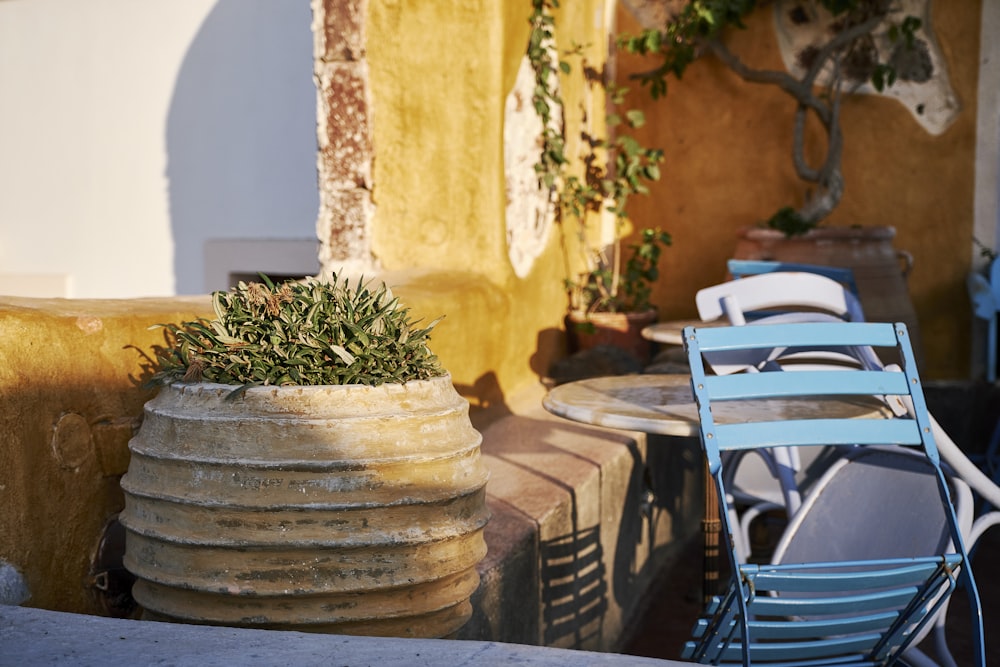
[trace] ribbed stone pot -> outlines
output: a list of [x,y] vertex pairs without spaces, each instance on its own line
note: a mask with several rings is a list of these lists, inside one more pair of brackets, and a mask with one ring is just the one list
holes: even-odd
[[481,437],[468,420],[468,406],[447,377],[382,386],[256,387],[231,400],[232,385],[175,384],[164,387],[145,407],[144,423],[130,443],[131,462],[122,482],[127,504],[120,518],[127,531],[125,565],[138,579],[132,594],[150,619],[384,636],[445,637],[459,629],[471,615],[470,596],[478,586],[477,564],[487,552],[482,533],[489,516],[484,502],[487,473],[480,457]]

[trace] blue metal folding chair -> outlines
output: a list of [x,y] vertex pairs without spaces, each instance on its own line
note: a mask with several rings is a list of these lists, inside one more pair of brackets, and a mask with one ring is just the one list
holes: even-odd
[[[685,330],[685,341],[699,413],[701,439],[716,486],[731,574],[729,590],[715,599],[698,623],[682,657],[702,663],[787,666],[850,665],[886,666],[896,663],[913,642],[923,637],[957,585],[968,594],[978,666],[986,665],[981,608],[961,530],[952,503],[949,482],[942,470],[905,325],[881,323],[802,323]],[[822,514],[841,524],[853,524],[859,534],[889,531],[899,536],[931,535],[931,540],[888,540],[889,549],[858,558],[856,548],[840,553],[844,542],[818,524],[808,526],[813,538],[802,540],[802,526],[797,550],[786,550],[776,564],[742,563],[735,549],[723,469],[725,452],[754,450],[762,447],[822,446],[849,445],[859,452],[879,449],[917,458],[933,493],[921,495],[923,506],[908,496],[901,502],[863,502],[863,498],[891,497],[897,489],[877,470],[851,492],[852,504],[819,495],[809,501],[812,506],[828,503]],[[706,374],[703,355],[725,350],[752,350],[822,346],[868,346],[895,349],[903,362],[902,372],[887,369],[762,372],[718,376]],[[830,403],[831,417],[776,422],[769,419],[766,401],[771,399],[820,401]],[[905,405],[909,409],[886,413],[873,409],[869,418],[839,418],[834,415],[837,402]],[[725,420],[735,404],[745,404],[740,422]],[[931,513],[941,520],[937,536],[925,528]],[[861,468],[842,466],[841,470],[854,471]],[[747,422],[746,414],[760,416]]]

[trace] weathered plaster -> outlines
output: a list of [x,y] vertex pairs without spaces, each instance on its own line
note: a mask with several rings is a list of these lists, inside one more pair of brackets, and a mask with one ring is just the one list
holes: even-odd
[[314,74],[318,89],[317,127],[320,204],[316,229],[320,240],[320,264],[324,272],[372,273],[377,264],[371,250],[370,227],[374,212],[372,197],[372,163],[374,156],[371,134],[369,80],[365,43],[365,22],[366,0],[313,0],[314,27]]
[[[915,32],[915,48],[922,58],[908,69],[903,63],[897,64],[898,80],[880,93],[868,82],[859,82],[852,92],[885,96],[900,102],[926,131],[935,136],[940,135],[954,122],[961,110],[961,105],[951,85],[947,62],[934,33],[930,8],[931,0],[901,0],[898,17],[915,16],[921,20],[921,27]],[[810,5],[799,0],[780,0],[774,4],[775,29],[784,67],[796,77],[804,73],[797,56],[807,47],[825,43],[830,38],[833,19],[823,8],[813,4],[814,16],[802,11],[810,20],[803,22],[793,20],[793,9],[803,5]],[[875,45],[883,61],[890,61],[894,46],[887,36],[888,26],[884,24],[873,33]],[[829,81],[832,73],[826,72],[819,82]]]
[[[544,251],[555,217],[556,193],[542,187],[534,167],[540,160],[543,125],[531,101],[535,84],[535,73],[526,55],[522,60],[514,87],[507,96],[504,113],[504,167],[506,187],[506,222],[508,254],[514,271],[519,278],[525,278],[530,272],[537,257]],[[558,132],[561,128],[562,108],[553,110],[553,128]],[[553,85],[558,86],[557,77],[553,76]]]
[[[1000,31],[1000,2],[983,2],[980,30],[979,73],[977,92],[978,109],[976,129],[975,176],[975,210],[974,237],[988,248],[996,250],[998,246],[998,226],[1000,222],[1000,41],[994,38]],[[974,245],[972,249],[972,261],[975,268],[982,268],[987,264],[980,247]]]

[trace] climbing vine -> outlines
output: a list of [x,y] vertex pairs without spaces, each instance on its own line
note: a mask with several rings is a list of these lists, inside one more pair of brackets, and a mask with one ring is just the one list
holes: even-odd
[[[651,283],[659,277],[658,266],[662,246],[671,245],[671,235],[658,229],[643,229],[639,243],[629,246],[628,260],[622,258],[621,238],[628,226],[627,203],[632,195],[649,193],[648,183],[659,180],[663,150],[645,147],[627,132],[641,128],[645,121],[642,111],[629,109],[619,112],[628,91],[609,81],[603,67],[599,71],[588,63],[582,46],[576,45],[562,55],[580,61],[575,71],[568,60],[559,57],[555,40],[556,27],[553,10],[559,7],[559,0],[533,0],[528,56],[535,74],[535,86],[532,101],[543,127],[539,157],[535,169],[541,185],[557,196],[560,220],[573,219],[583,253],[584,271],[566,281],[571,309],[614,312],[645,310],[650,307]],[[597,136],[582,129],[580,139],[585,152],[579,158],[583,168],[582,176],[569,172],[570,158],[566,153],[565,125],[554,116],[563,112],[563,102],[558,83],[560,74],[570,76],[579,71],[588,87],[602,89],[612,110],[605,115],[606,136]],[[594,247],[588,242],[587,221],[603,211],[611,213],[615,220],[615,235],[609,251]]]

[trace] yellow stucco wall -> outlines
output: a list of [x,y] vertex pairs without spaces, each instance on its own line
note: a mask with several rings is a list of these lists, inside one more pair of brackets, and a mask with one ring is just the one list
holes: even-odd
[[[924,131],[901,104],[888,99],[857,95],[846,100],[842,116],[845,139],[843,166],[846,188],[842,203],[824,225],[892,225],[897,229],[896,247],[913,253],[915,266],[908,283],[921,328],[926,363],[924,373],[929,378],[967,378],[971,316],[964,281],[970,266],[973,220],[974,168],[980,1],[932,2],[933,29],[946,58],[953,87],[963,110],[950,129],[935,138]],[[648,198],[636,198],[630,210],[639,225],[661,224],[674,235],[674,247],[664,255],[663,274],[654,295],[664,317],[694,317],[694,291],[724,278],[724,261],[733,254],[737,230],[766,218],[780,207],[801,203],[802,186],[794,174],[791,158],[792,99],[772,86],[745,84],[713,58],[696,61],[680,81],[671,80],[667,97],[653,103],[634,81],[629,102],[644,109],[648,122],[642,136],[645,143],[666,149],[663,177]],[[773,30],[771,6],[752,14],[746,31],[733,33],[733,49],[758,67],[781,69],[782,65]],[[623,57],[619,64],[620,81],[650,65],[634,57]],[[630,14],[619,9],[619,26],[624,32],[639,30]]]
[[[510,301],[502,326],[503,357],[490,367],[501,391],[509,392],[534,380],[563,350],[560,332],[566,302],[563,290],[566,256],[558,227],[527,278],[516,278],[506,257],[503,166],[503,104],[528,39],[527,3],[454,2],[436,3],[371,1],[366,28],[368,35],[393,35],[393,39],[368,39],[375,159],[373,250],[392,281],[393,272],[423,269],[468,272],[472,280],[483,279]],[[965,378],[968,374],[970,314],[964,283],[971,256],[976,97],[980,1],[963,0],[953,3],[933,3],[933,29],[948,62],[951,82],[963,109],[956,122],[940,136],[929,136],[897,101],[867,96],[848,98],[843,111],[845,196],[828,225],[880,224],[897,228],[896,247],[911,252],[916,262],[908,281],[925,349],[925,375],[931,378]],[[630,209],[636,228],[661,225],[674,235],[674,247],[666,251],[653,297],[665,318],[693,316],[695,290],[724,278],[724,260],[734,252],[736,232],[801,199],[803,186],[794,174],[790,157],[793,102],[786,94],[766,86],[746,84],[709,57],[695,63],[681,81],[672,81],[667,99],[654,102],[628,76],[649,65],[633,57],[619,56],[619,82],[632,87],[629,104],[645,110],[647,125],[638,135],[645,144],[666,149],[663,177],[649,197],[634,197]],[[600,61],[604,48],[602,2],[564,3],[556,15],[561,48],[585,43],[594,62]],[[734,34],[733,49],[760,66],[781,68],[769,7],[753,14],[747,31]],[[579,137],[581,85],[576,77],[562,77],[569,142]],[[633,17],[620,8],[616,18],[620,31],[637,30]],[[451,314],[441,329],[464,326],[460,314]],[[456,372],[462,383],[482,382],[482,377],[462,377],[464,362]]]
[[[371,0],[367,24],[375,160],[373,198],[376,206],[372,248],[387,273],[384,277],[405,298],[410,288],[406,271],[421,270],[424,284],[442,290],[448,280],[465,280],[474,293],[480,280],[505,296],[506,308],[494,310],[493,334],[478,338],[479,322],[472,328],[461,310],[450,312],[440,326],[440,336],[463,337],[450,329],[468,328],[464,343],[473,354],[492,356],[488,364],[462,362],[463,351],[434,347],[437,352],[456,361],[449,368],[460,385],[493,384],[500,393],[509,393],[539,379],[556,356],[563,354],[562,319],[568,307],[564,291],[565,265],[560,228],[552,228],[546,248],[526,278],[516,277],[507,256],[503,151],[504,105],[529,42],[531,5],[526,2],[440,2]],[[565,3],[556,15],[562,48],[583,43],[592,62],[602,62],[606,49],[604,6],[599,0]],[[579,138],[581,79],[573,75],[562,79],[570,152]],[[465,273],[444,277],[427,275],[427,270]],[[419,313],[431,318],[440,313]]]
[[123,507],[119,479],[128,467],[128,440],[141,421],[142,406],[154,393],[141,387],[145,355],[163,341],[163,331],[147,329],[154,324],[211,315],[209,299],[43,300],[0,297],[0,432],[3,438],[0,448],[0,544],[0,557],[21,570],[32,596],[28,606],[68,611],[102,613],[100,600],[88,577],[103,525]]

